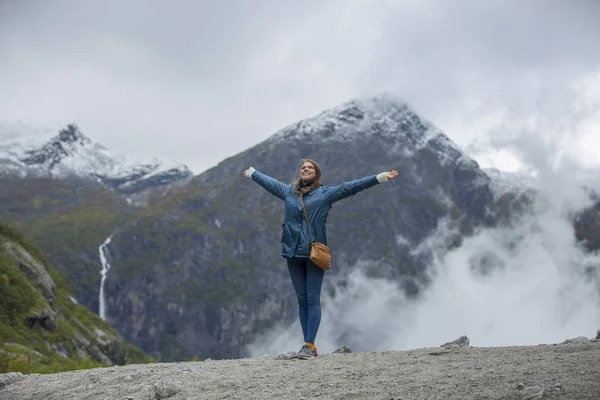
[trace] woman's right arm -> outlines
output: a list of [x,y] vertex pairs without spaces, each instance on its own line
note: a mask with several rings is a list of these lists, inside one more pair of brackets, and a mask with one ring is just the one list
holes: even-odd
[[285,197],[290,190],[292,185],[287,185],[280,182],[275,179],[268,176],[256,170],[252,167],[244,171],[245,176],[252,179],[260,185],[269,192],[282,200],[285,200]]

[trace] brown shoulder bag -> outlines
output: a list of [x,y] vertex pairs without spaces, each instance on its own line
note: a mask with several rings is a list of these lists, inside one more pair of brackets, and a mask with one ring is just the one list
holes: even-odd
[[313,241],[310,228],[310,224],[308,219],[306,209],[302,198],[303,194],[301,194],[300,199],[306,220],[309,233],[309,237],[311,241],[311,246],[310,259],[313,263],[319,267],[324,270],[330,269],[331,263],[331,252],[329,248],[324,244],[319,242]]

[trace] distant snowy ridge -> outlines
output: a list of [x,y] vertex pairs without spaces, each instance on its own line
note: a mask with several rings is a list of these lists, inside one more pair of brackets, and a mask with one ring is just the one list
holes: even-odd
[[[70,124],[57,131],[54,127],[40,128],[21,123],[0,123],[0,173],[21,176],[51,176],[57,178],[63,178],[73,175],[97,180],[122,193],[135,193],[151,187],[162,186],[194,175],[187,166],[167,159],[157,158],[141,160],[114,152],[91,140],[81,132],[75,124]],[[48,138],[48,134],[53,131],[55,135]]]

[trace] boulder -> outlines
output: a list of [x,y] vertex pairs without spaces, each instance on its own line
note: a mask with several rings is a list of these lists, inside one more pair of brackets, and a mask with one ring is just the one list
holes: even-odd
[[29,316],[25,320],[25,324],[29,327],[34,329],[37,328],[42,328],[51,332],[54,332],[56,329],[56,319],[57,313],[48,305],[43,309],[37,309],[32,310]]
[[468,347],[470,342],[469,341],[468,336],[464,335],[459,338],[451,342],[446,343],[440,346],[447,350],[465,348],[463,347]]

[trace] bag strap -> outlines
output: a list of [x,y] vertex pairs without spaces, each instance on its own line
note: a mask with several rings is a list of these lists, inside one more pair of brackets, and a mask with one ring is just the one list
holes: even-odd
[[304,214],[308,229],[309,233],[309,237],[312,244],[313,243],[312,236],[310,228],[310,224],[308,219],[306,209],[303,200],[303,193],[301,190],[300,199]]

